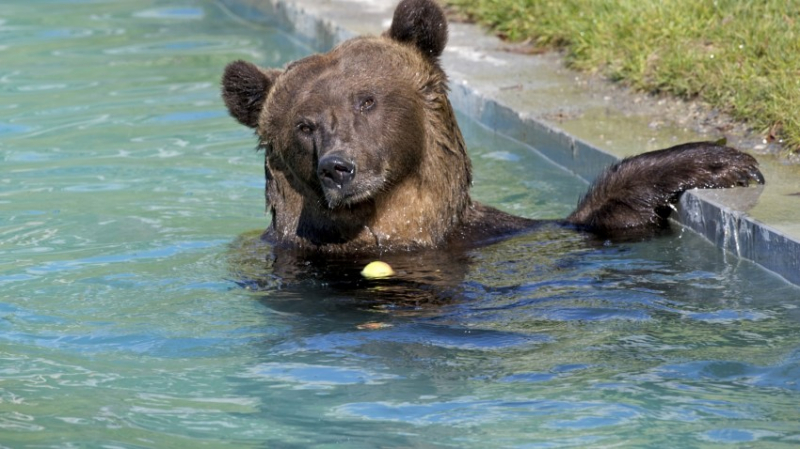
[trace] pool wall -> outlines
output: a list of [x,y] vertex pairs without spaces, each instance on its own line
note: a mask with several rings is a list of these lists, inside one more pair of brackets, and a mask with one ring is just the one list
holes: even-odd
[[[514,92],[525,90],[545,92],[533,107],[556,108],[561,113],[570,114],[569,105],[563,113],[559,104],[573,102],[575,97],[569,88],[560,87],[554,78],[571,76],[571,72],[553,67],[552,61],[508,52],[498,55],[473,50],[470,45],[493,39],[472,25],[450,23],[450,42],[442,62],[450,77],[451,101],[456,109],[495,131],[525,144],[588,182],[604,167],[626,155],[624,151],[612,154],[547,120],[542,119]],[[689,191],[683,196],[672,218],[680,224],[701,234],[718,246],[741,258],[752,260],[794,284],[800,285],[800,238],[752,218],[743,211],[756,202],[761,187],[720,191]],[[311,0],[219,0],[220,4],[237,16],[251,22],[278,27],[292,33],[296,38],[318,51],[326,51],[338,43],[361,34],[377,34],[388,27],[396,0],[349,0],[320,2]],[[636,133],[647,134],[649,130],[633,120],[623,120],[600,132],[618,136],[609,145],[625,148],[652,149],[669,146],[662,138],[652,138],[644,145],[636,139]],[[484,70],[487,66],[506,75],[498,77]],[[687,140],[694,137],[679,136]]]

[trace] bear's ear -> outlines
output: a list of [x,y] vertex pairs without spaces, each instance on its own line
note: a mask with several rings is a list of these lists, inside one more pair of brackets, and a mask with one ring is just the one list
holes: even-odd
[[222,81],[222,97],[228,109],[230,115],[246,126],[253,128],[258,127],[258,119],[268,93],[281,71],[277,70],[263,70],[251,63],[239,60],[226,65]]
[[442,8],[433,0],[402,0],[395,10],[391,26],[387,32],[387,36],[399,42],[414,44],[425,56],[436,60],[442,53],[448,40],[448,31],[447,22]]

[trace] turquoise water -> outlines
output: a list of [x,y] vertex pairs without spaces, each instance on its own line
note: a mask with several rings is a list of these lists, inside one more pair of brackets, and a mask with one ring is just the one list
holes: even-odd
[[[276,67],[310,52],[282,33],[237,21],[210,1],[4,0],[0,13],[0,415],[0,447],[546,447],[792,447],[800,442],[800,290],[751,264],[725,254],[687,231],[641,243],[590,245],[580,236],[556,230],[521,237],[464,255],[410,255],[392,262],[403,272],[398,280],[370,283],[352,280],[353,267],[340,266],[342,281],[329,273],[290,282],[251,232],[264,228],[263,174],[253,135],[227,117],[217,91],[223,64],[241,57]],[[509,211],[549,219],[566,215],[585,186],[517,146],[462,119],[476,167],[475,197]]]

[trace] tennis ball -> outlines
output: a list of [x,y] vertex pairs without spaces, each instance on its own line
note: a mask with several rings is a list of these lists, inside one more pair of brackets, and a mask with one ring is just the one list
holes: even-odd
[[361,275],[368,279],[372,279],[388,277],[394,275],[394,271],[391,266],[384,262],[380,261],[373,261],[365,266],[365,268],[361,271]]

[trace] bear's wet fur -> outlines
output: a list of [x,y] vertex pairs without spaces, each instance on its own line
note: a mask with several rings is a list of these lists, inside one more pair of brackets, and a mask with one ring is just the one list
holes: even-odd
[[[540,226],[543,222],[514,216],[470,199],[471,164],[448,97],[447,78],[438,60],[447,43],[447,23],[442,9],[432,0],[403,0],[396,8],[391,27],[383,35],[352,38],[325,54],[316,54],[289,64],[284,70],[262,68],[240,60],[226,66],[222,84],[222,96],[233,118],[255,130],[265,154],[266,194],[271,223],[263,236],[276,246],[334,254],[386,252],[427,248],[479,245]],[[687,189],[733,187],[765,182],[754,158],[737,150],[709,142],[695,142],[635,156],[613,165],[599,176],[572,214],[560,223],[603,236],[622,235],[665,226],[671,205]]]

